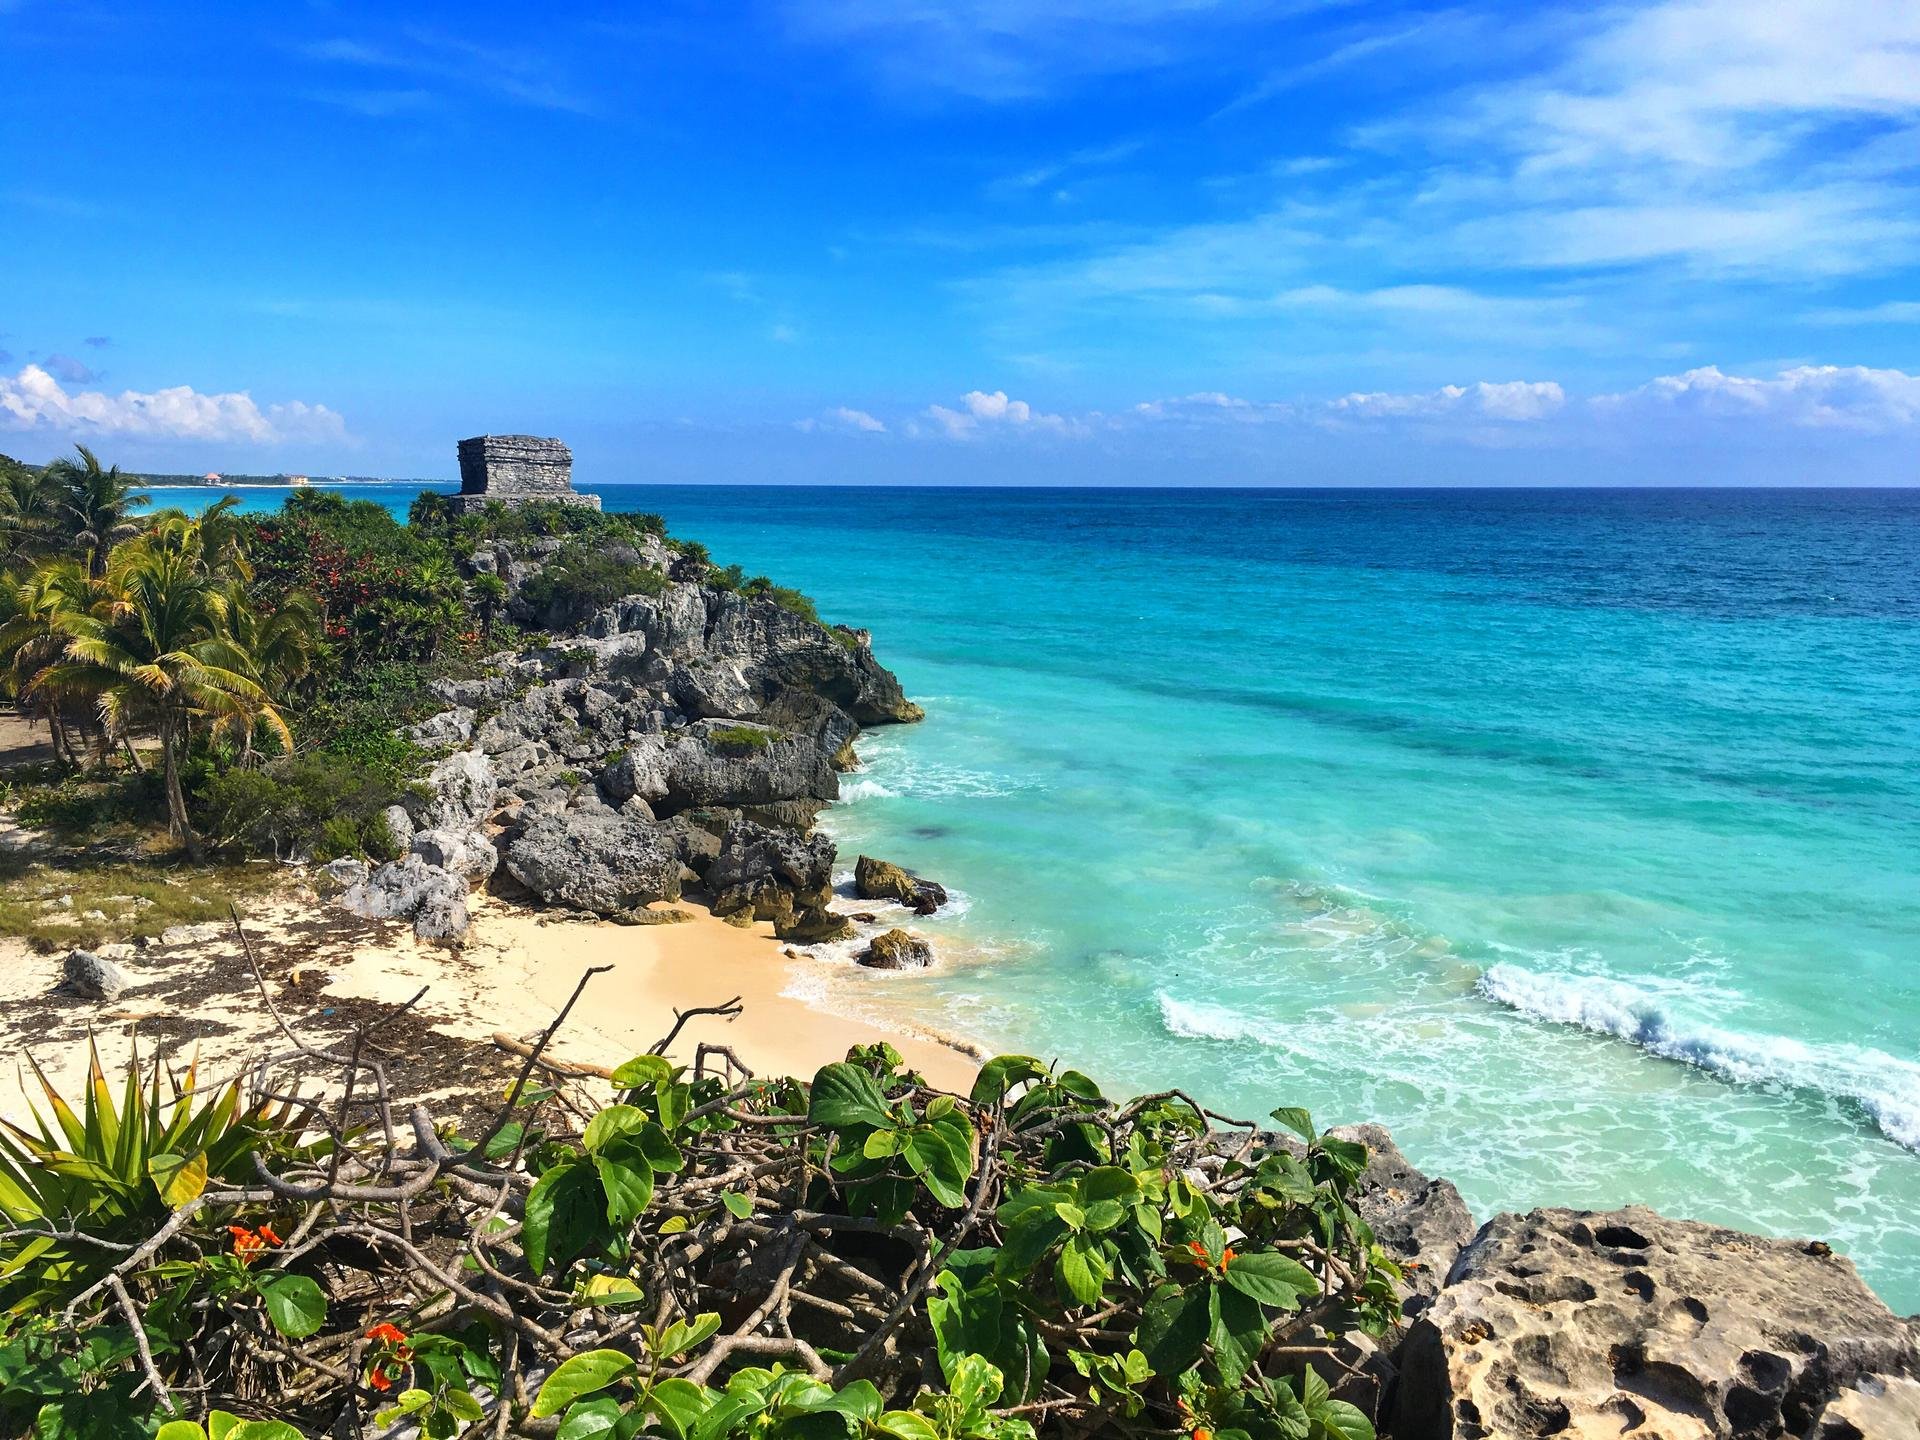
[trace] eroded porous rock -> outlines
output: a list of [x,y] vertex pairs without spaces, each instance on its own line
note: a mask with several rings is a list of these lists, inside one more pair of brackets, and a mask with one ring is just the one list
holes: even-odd
[[499,856],[496,846],[484,831],[477,829],[434,828],[417,832],[411,839],[410,850],[428,864],[445,870],[470,884],[485,880],[496,868]]
[[894,863],[862,855],[857,858],[855,870],[855,894],[864,899],[892,899],[908,906],[920,914],[930,914],[946,903],[948,896],[943,886],[915,875]]
[[1400,1376],[1390,1418],[1396,1440],[1478,1440],[1482,1437],[1628,1436],[1683,1440],[1760,1440],[1764,1437],[1847,1435],[1849,1406],[1872,1421],[1872,1406],[1892,1415],[1911,1395],[1901,1383],[1920,1375],[1920,1355],[1912,1332],[1862,1283],[1850,1263],[1818,1243],[1763,1238],[1631,1208],[1601,1213],[1554,1209],[1497,1216],[1461,1252],[1443,1290],[1411,1328],[1399,1355]]
[[76,948],[66,956],[63,965],[63,988],[70,993],[86,999],[109,1002],[117,999],[129,983],[128,976],[119,966],[91,951]]
[[676,733],[666,752],[667,776],[666,807],[674,810],[719,804],[760,806],[796,800],[830,801],[838,797],[838,778],[828,755],[820,751],[811,737],[794,735],[750,722],[696,721]]
[[344,908],[365,918],[410,919],[421,939],[454,940],[464,936],[467,924],[465,880],[427,861],[415,852],[399,860],[372,869],[363,879],[349,886],[339,898]]
[[471,828],[490,813],[494,806],[498,785],[493,767],[486,755],[476,750],[461,750],[448,755],[433,766],[425,781],[430,798],[423,803],[423,828]]
[[826,836],[800,834],[739,818],[727,826],[713,859],[707,864],[704,877],[714,912],[723,915],[751,912],[756,919],[791,920],[796,910],[821,907],[830,893],[830,881],[835,850]]
[[534,817],[508,845],[503,860],[507,871],[543,901],[608,915],[680,897],[682,857],[675,834],[657,823],[605,811],[545,813]]
[[475,710],[465,706],[457,706],[410,727],[407,733],[416,744],[429,748],[466,745],[473,739],[475,724]]
[[777,939],[791,943],[809,945],[829,943],[851,939],[855,933],[853,924],[847,917],[820,906],[805,906],[789,917],[776,915],[773,920]]
[[866,948],[857,958],[859,964],[869,968],[889,970],[924,968],[933,963],[932,948],[927,942],[901,929],[893,928],[874,937]]
[[1477,1225],[1452,1181],[1427,1176],[1412,1165],[1384,1126],[1369,1123],[1334,1127],[1330,1134],[1368,1146],[1369,1160],[1357,1187],[1354,1202],[1384,1248],[1402,1266],[1405,1276],[1402,1292],[1403,1314],[1410,1320],[1420,1314],[1438,1294],[1461,1249],[1473,1238]]

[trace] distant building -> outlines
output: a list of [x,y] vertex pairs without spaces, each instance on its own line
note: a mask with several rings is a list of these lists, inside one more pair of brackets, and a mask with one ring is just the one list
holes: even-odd
[[209,472],[203,478],[208,483],[219,483],[223,478],[221,474],[217,472]]
[[458,452],[462,485],[458,496],[450,497],[456,509],[477,510],[492,502],[516,505],[535,501],[601,507],[599,497],[574,491],[571,481],[571,452],[559,439],[519,435],[485,435],[459,441]]

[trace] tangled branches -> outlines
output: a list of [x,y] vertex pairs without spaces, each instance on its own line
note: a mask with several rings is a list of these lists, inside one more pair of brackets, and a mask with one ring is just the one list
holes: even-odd
[[545,1054],[593,971],[535,1043],[497,1113],[471,1137],[390,1093],[373,1034],[328,1051],[298,1041],[197,1110],[192,1076],[162,1100],[162,1066],[117,1109],[97,1068],[79,1116],[54,1099],[55,1127],[10,1138],[0,1152],[0,1433],[97,1437],[244,1440],[401,1433],[718,1440],[750,1434],[822,1440],[1025,1440],[1035,1434],[1242,1432],[1253,1440],[1371,1436],[1365,1415],[1334,1396],[1346,1333],[1378,1333],[1396,1320],[1395,1270],[1350,1202],[1365,1148],[1315,1131],[1303,1111],[1274,1112],[1298,1143],[1212,1113],[1176,1090],[1114,1104],[1085,1076],[1014,1055],[989,1061],[966,1097],[932,1089],[886,1045],[857,1049],[807,1082],[757,1079],[727,1050],[701,1045],[690,1067],[662,1058],[681,1027],[601,1081]]

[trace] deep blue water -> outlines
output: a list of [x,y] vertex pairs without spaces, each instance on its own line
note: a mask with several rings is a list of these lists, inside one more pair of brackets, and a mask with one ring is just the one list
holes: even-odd
[[928,975],[885,978],[822,962],[814,982],[829,1005],[900,1013],[1083,1065],[1120,1088],[1180,1082],[1245,1115],[1304,1102],[1324,1121],[1377,1118],[1418,1163],[1457,1180],[1478,1214],[1526,1204],[1647,1202],[1671,1213],[1829,1239],[1850,1252],[1897,1309],[1920,1310],[1920,491],[1158,491],[603,487],[610,508],[655,510],[717,555],[810,591],[828,617],[863,625],[930,717],[923,726],[874,733],[830,823],[846,850],[882,853],[958,888],[965,903],[927,925],[943,962]]

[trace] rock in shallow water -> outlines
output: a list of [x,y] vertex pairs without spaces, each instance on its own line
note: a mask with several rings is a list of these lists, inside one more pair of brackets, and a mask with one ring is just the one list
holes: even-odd
[[1442,1292],[1411,1329],[1399,1355],[1400,1378],[1390,1420],[1396,1440],[1477,1440],[1481,1437],[1659,1436],[1666,1440],[1759,1440],[1787,1436],[1837,1440],[1847,1434],[1846,1405],[1895,1413],[1907,1394],[1894,1382],[1920,1375],[1920,1350],[1911,1331],[1860,1281],[1851,1264],[1820,1244],[1758,1237],[1631,1208],[1600,1213],[1552,1209],[1495,1217],[1460,1254]]
[[895,927],[874,937],[867,948],[858,958],[858,963],[869,968],[892,970],[927,967],[932,964],[933,954],[929,943]]
[[863,855],[857,858],[855,870],[855,892],[860,898],[897,900],[921,914],[929,914],[947,902],[947,893],[939,884],[914,875],[894,863]]

